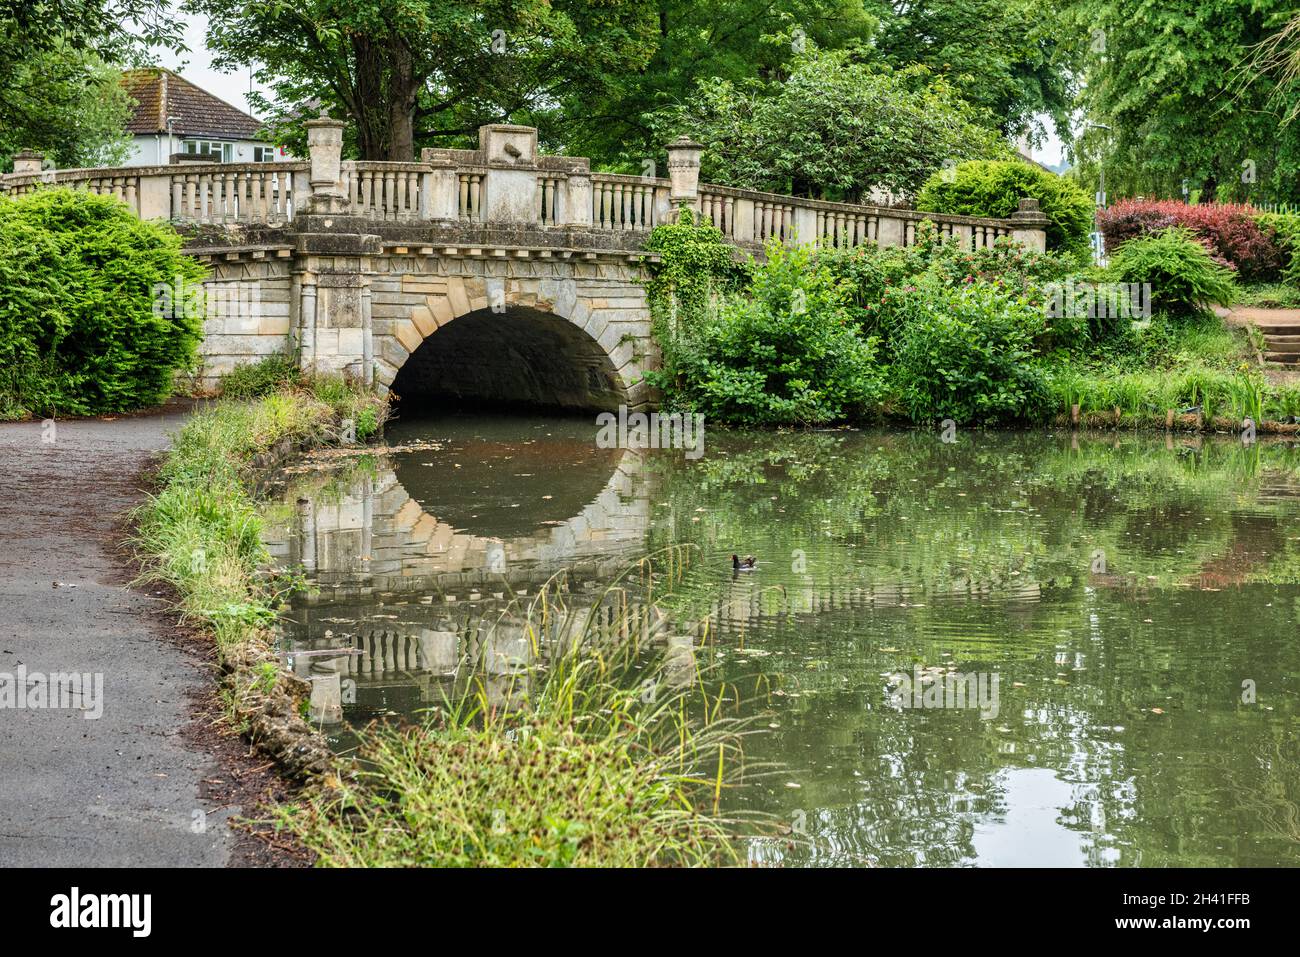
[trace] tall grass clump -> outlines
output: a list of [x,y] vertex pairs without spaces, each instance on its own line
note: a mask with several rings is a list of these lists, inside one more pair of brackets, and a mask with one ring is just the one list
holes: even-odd
[[273,597],[258,580],[258,571],[267,558],[261,542],[261,520],[250,489],[256,466],[276,454],[287,455],[292,449],[334,443],[352,435],[341,416],[369,408],[382,421],[382,401],[351,387],[333,404],[323,401],[306,388],[281,391],[248,401],[222,400],[194,413],[173,439],[173,445],[158,473],[158,490],[136,511],[136,546],[148,564],[147,578],[166,582],[175,588],[184,618],[211,629],[221,664],[236,668],[273,617]]
[[302,804],[280,810],[279,820],[328,866],[692,866],[735,862],[734,822],[718,815],[719,794],[737,775],[745,728],[735,719],[722,716],[725,702],[734,707],[735,688],[710,694],[695,663],[694,649],[660,633],[665,620],[653,608],[615,599],[616,621],[596,613],[612,595],[588,610],[571,607],[559,579],[554,579],[523,608],[502,618],[518,622],[547,666],[504,678],[492,675],[482,662],[464,664],[469,677],[421,725],[372,729],[362,732],[355,775],[314,789]]
[[257,361],[238,365],[219,379],[220,395],[227,398],[255,398],[300,384],[302,376],[296,357],[288,353],[278,353],[263,358]]

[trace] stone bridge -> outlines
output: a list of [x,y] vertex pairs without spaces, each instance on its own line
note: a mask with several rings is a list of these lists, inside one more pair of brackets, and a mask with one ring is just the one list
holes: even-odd
[[741,254],[760,254],[768,238],[833,245],[910,245],[925,218],[968,247],[985,247],[1004,235],[1042,250],[1045,220],[1032,199],[1009,221],[926,214],[904,209],[828,202],[699,183],[700,146],[681,139],[669,145],[668,178],[592,173],[587,158],[540,155],[535,128],[497,125],[482,127],[477,150],[424,149],[420,163],[344,162],[341,157],[343,123],[323,118],[309,122],[309,162],[246,164],[182,164],[143,168],[44,170],[38,154],[19,154],[13,173],[0,178],[0,191],[17,196],[48,185],[66,185],[118,197],[141,217],[173,221],[187,234],[187,251],[208,264],[202,384],[211,388],[231,367],[276,353],[293,353],[304,368],[347,372],[403,397],[498,400],[581,409],[648,406],[654,400],[641,374],[657,362],[643,284],[644,244],[651,228],[689,208],[718,227]]

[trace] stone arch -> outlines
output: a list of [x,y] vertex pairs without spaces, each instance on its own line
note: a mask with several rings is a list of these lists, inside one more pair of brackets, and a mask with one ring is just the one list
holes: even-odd
[[381,386],[439,394],[458,394],[464,398],[495,398],[577,409],[613,409],[622,403],[638,409],[648,405],[650,391],[641,378],[653,351],[644,292],[636,281],[620,274],[579,278],[484,276],[439,276],[410,273],[400,277],[400,295],[395,314],[376,322],[376,380]]

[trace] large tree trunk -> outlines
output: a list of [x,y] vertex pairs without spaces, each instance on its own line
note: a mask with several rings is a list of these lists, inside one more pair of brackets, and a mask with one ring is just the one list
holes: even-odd
[[414,161],[414,115],[417,101],[418,85],[413,75],[414,71],[410,47],[404,39],[399,37],[394,39],[390,48],[390,80],[388,94],[388,142],[386,160],[398,162]]
[[386,158],[386,149],[388,141],[387,112],[383,105],[386,99],[384,77],[383,54],[364,36],[356,35],[352,41],[356,63],[355,83],[356,101],[353,111],[357,130],[358,144],[361,160],[382,160]]

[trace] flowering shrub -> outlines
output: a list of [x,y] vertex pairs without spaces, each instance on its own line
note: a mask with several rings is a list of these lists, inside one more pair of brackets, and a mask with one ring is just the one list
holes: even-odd
[[1235,270],[1242,279],[1251,280],[1277,279],[1286,259],[1275,229],[1261,224],[1258,212],[1249,206],[1228,204],[1191,205],[1175,200],[1125,200],[1097,213],[1098,228],[1104,234],[1107,251],[1116,252],[1126,242],[1135,238],[1157,234],[1174,227],[1186,228],[1204,245],[1215,263]]

